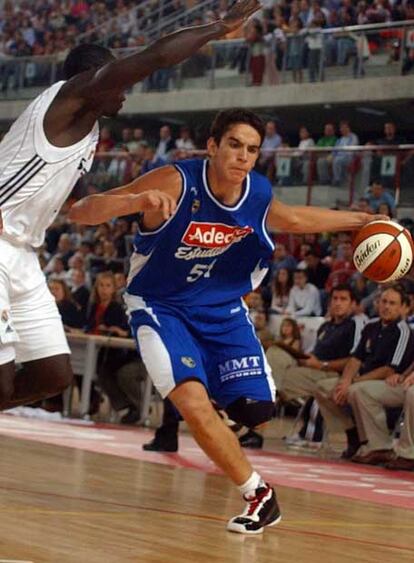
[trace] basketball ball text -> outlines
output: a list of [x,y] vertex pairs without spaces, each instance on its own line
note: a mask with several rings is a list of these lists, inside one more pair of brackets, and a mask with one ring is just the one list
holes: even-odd
[[375,242],[368,242],[359,252],[355,254],[354,259],[355,263],[358,268],[363,267],[364,262],[378,249],[379,249],[381,245],[380,240],[376,240]]

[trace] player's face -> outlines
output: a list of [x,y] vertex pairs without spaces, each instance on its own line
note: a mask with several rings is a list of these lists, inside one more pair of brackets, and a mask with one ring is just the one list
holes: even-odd
[[259,134],[254,128],[249,125],[241,123],[231,126],[221,139],[218,146],[211,137],[208,142],[208,150],[212,163],[216,168],[222,178],[230,184],[239,185],[242,183],[255,164],[260,152],[261,139]]

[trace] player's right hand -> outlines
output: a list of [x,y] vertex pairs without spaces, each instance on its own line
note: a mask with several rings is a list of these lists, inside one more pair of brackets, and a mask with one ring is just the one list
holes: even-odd
[[173,215],[176,209],[176,200],[168,194],[159,190],[149,190],[138,194],[132,195],[132,204],[134,208],[133,212],[161,212],[163,219],[167,220],[172,215]]
[[222,22],[226,29],[226,33],[230,32],[238,28],[247,21],[250,16],[262,7],[258,0],[236,0],[231,6],[228,10],[224,17],[222,18]]

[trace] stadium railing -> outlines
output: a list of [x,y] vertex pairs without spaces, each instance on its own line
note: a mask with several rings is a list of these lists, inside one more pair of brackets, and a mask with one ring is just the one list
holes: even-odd
[[[71,353],[71,361],[73,372],[77,375],[82,375],[82,382],[80,393],[79,413],[82,418],[87,418],[90,406],[91,390],[93,380],[96,379],[96,374],[99,350],[103,347],[108,348],[120,348],[130,350],[136,350],[136,345],[133,339],[116,337],[90,335],[79,333],[68,333],[67,336]],[[150,378],[147,376],[143,393],[139,424],[143,424],[148,420],[153,387]],[[73,389],[69,387],[64,393],[64,416],[71,416],[71,400]]]
[[[408,73],[414,65],[414,20],[408,21],[324,29],[314,32],[306,31],[300,36],[303,44],[310,35],[320,34],[322,41],[321,55],[310,62],[309,51],[304,45],[298,70],[308,70],[302,74],[305,82],[309,80],[310,64],[314,67],[314,81],[329,81],[358,78],[396,76]],[[181,64],[171,68],[159,70],[135,87],[136,92],[166,91],[175,89],[228,88],[252,85],[252,46],[242,39],[212,41]],[[62,64],[66,53],[61,53],[55,56],[4,58],[0,60],[0,99],[32,98],[62,76]],[[293,60],[289,53],[289,45],[292,40],[292,34],[287,34],[285,43],[279,45],[273,36],[268,36],[261,46],[266,60],[263,70],[262,84],[275,87],[293,81]],[[136,51],[135,49],[120,49],[121,53]]]
[[[363,146],[335,147],[326,148],[314,147],[304,150],[288,147],[262,151],[267,160],[258,160],[258,170],[266,175],[274,186],[278,198],[286,203],[314,205],[345,208],[357,203],[359,198],[364,197],[372,180],[377,178],[393,194],[397,205],[404,207],[414,206],[414,144],[394,145],[396,146],[367,144]],[[135,164],[139,170],[138,154],[125,152],[97,153],[91,172],[82,177],[74,192],[76,199],[92,193],[103,191],[130,181],[135,177],[133,173]],[[337,157],[344,157],[342,182],[338,185],[334,185],[333,174],[333,165]],[[202,150],[188,152],[180,151],[170,156],[172,161],[182,158],[197,156],[204,157],[206,153]]]

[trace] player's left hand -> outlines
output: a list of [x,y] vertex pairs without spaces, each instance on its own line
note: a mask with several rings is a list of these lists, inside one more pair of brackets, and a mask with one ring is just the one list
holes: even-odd
[[389,216],[380,214],[365,214],[367,215],[366,224],[367,224],[374,221],[389,221],[391,220]]
[[243,23],[247,21],[250,16],[262,7],[258,0],[236,0],[228,10],[224,17],[223,16],[222,21],[228,33],[240,27]]

